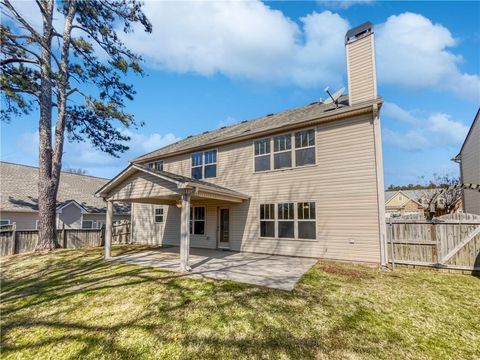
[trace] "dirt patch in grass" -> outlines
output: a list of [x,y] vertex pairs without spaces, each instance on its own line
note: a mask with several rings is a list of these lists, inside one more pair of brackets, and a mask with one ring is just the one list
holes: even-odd
[[354,278],[363,279],[370,279],[374,277],[372,273],[372,269],[363,266],[360,268],[361,265],[356,265],[340,263],[330,262],[324,262],[320,261],[317,265],[317,268],[324,272],[335,275],[346,276]]

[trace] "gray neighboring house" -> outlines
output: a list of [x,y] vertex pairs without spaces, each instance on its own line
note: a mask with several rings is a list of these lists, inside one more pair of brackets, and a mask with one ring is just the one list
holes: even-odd
[[[192,136],[131,161],[128,167],[98,191],[97,195],[107,200],[109,212],[117,201],[132,203],[132,241],[136,243],[158,245],[180,245],[181,268],[188,271],[188,254],[190,246],[204,248],[368,262],[386,264],[384,188],[380,122],[379,113],[383,100],[377,96],[373,24],[367,23],[347,32],[345,39],[347,60],[348,96],[342,96],[337,101],[315,102],[304,106]],[[105,258],[110,258],[111,222],[106,220]]]
[[[0,162],[0,225],[16,223],[17,230],[26,230],[37,229],[38,223],[38,195],[37,190],[38,168],[30,166],[5,162]],[[101,199],[94,196],[95,191],[110,180],[91,176],[74,174],[66,172],[62,172],[58,194],[57,219],[57,228],[63,227],[72,229],[89,228],[99,228],[105,223],[106,203]],[[114,221],[123,220],[130,220],[130,207],[124,204],[118,203],[115,210]]]
[[471,186],[471,189],[465,188],[463,190],[463,208],[466,213],[479,214],[480,216],[480,193],[479,189],[480,185],[480,115],[480,108],[476,115],[459,153],[453,160],[460,164],[460,182],[468,187]]

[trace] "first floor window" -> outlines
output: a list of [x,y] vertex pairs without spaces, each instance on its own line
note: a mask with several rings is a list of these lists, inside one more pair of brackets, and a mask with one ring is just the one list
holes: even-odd
[[260,211],[259,215],[260,221],[260,237],[266,237],[292,239],[316,239],[316,209],[315,202],[297,202],[299,203],[287,202],[289,203],[267,204],[260,204]]
[[278,209],[278,237],[283,238],[294,238],[294,229],[295,221],[294,214],[294,203],[281,203],[277,205]]
[[162,208],[155,208],[155,223],[163,223],[164,209]]
[[200,235],[204,235],[205,233],[205,207],[192,207],[190,210],[190,234]]
[[275,237],[275,204],[260,204],[260,237]]
[[82,228],[85,229],[93,229],[93,220],[83,220],[82,224]]
[[298,238],[303,239],[315,239],[316,237],[315,207],[315,202],[303,202],[297,204],[298,228]]

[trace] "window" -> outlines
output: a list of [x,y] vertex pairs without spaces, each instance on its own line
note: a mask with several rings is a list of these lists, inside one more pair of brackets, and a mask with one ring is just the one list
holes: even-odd
[[304,202],[297,204],[298,229],[298,238],[303,239],[315,239],[316,237],[315,207],[315,202]]
[[302,166],[306,165],[315,164],[315,132],[312,128],[308,130],[299,131],[295,133],[295,152],[296,166]]
[[270,161],[271,163],[270,156],[270,139],[261,139],[263,140],[258,140],[254,142],[255,166],[255,172],[271,170]]
[[153,162],[148,164],[148,168],[151,169],[156,170],[163,171],[164,160],[160,160],[159,161]]
[[294,203],[281,203],[277,205],[278,211],[278,238],[294,238],[294,227],[295,223],[294,214]]
[[10,224],[10,220],[6,219],[1,219],[0,222],[0,226],[3,225],[8,225]]
[[155,223],[163,223],[164,219],[164,209],[161,207],[157,207],[159,208],[155,208]]
[[192,154],[192,171],[191,169],[192,178],[195,179],[211,178],[216,177],[217,173],[217,150],[209,150],[211,151],[199,152]]
[[291,140],[291,134],[287,134],[285,135],[277,136],[273,138],[274,144],[274,169],[288,168],[292,168],[292,163]]
[[204,235],[205,233],[205,207],[191,207],[190,212],[190,234],[200,235]]
[[82,229],[93,229],[93,220],[83,220],[82,223]]
[[275,237],[275,204],[260,204],[260,237]]
[[[276,136],[272,138],[263,139],[254,141],[254,150],[255,172],[289,168],[315,164],[315,129],[309,129],[307,130],[298,131],[293,134],[284,134]],[[273,158],[271,155],[271,143],[273,140]],[[294,150],[292,144],[295,145]]]
[[[295,203],[264,204],[260,204],[260,237],[275,237],[289,239],[316,239],[316,209],[315,202],[301,202]],[[275,214],[275,207],[278,212]]]

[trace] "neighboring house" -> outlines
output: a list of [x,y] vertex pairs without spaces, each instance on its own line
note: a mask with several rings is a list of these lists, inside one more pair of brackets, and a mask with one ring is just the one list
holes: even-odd
[[[16,223],[16,228],[20,230],[37,229],[38,225],[38,194],[37,190],[38,168],[29,166],[4,162],[0,162],[0,220],[2,225]],[[106,205],[104,201],[94,196],[96,190],[107,183],[108,179],[62,172],[60,185],[58,191],[57,228],[100,228],[105,222]],[[130,214],[129,206],[118,204],[114,220],[130,220]]]
[[[137,243],[180,246],[182,268],[187,269],[188,247],[223,248],[240,251],[381,263],[385,263],[385,229],[383,173],[379,112],[383,100],[377,96],[375,66],[373,26],[368,23],[347,32],[346,39],[349,96],[341,96],[337,104],[317,102],[301,107],[192,136],[133,160],[128,167],[98,191],[97,195],[106,199],[110,209],[116,201],[132,202],[132,240]],[[109,224],[107,223],[106,252],[104,256],[109,257]]]
[[424,216],[424,205],[420,202],[420,198],[417,194],[410,190],[411,191],[405,190],[407,191],[385,191],[385,209],[387,218],[392,217],[408,215],[415,215]]
[[430,189],[407,190],[389,191],[385,191],[385,202],[386,218],[410,215],[419,215],[420,217],[439,216],[449,213],[461,211],[461,199],[459,198],[450,206],[445,196],[444,189],[440,188],[434,188]]
[[480,214],[480,133],[480,109],[479,109],[471,126],[466,138],[458,155],[453,160],[459,163],[460,167],[460,181],[463,185],[463,205],[465,213]]

